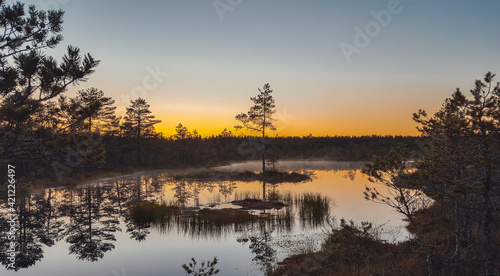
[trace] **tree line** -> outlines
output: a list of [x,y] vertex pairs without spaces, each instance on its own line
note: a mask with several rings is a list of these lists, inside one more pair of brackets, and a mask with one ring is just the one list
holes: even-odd
[[86,81],[101,62],[89,54],[82,55],[79,48],[70,45],[60,62],[44,53],[44,49],[55,48],[62,40],[63,11],[39,11],[32,5],[26,10],[24,4],[18,2],[9,6],[1,0],[0,25],[4,31],[0,43],[0,162],[15,165],[19,168],[18,174],[35,177],[43,176],[60,178],[74,173],[126,167],[178,167],[207,165],[230,161],[253,160],[262,157],[264,171],[266,166],[265,155],[267,150],[270,159],[275,161],[279,158],[321,158],[347,160],[367,160],[371,154],[386,150],[397,141],[411,142],[416,138],[404,137],[280,137],[268,138],[266,130],[274,130],[275,105],[269,84],[265,84],[258,95],[251,99],[254,104],[247,113],[238,114],[235,118],[241,125],[234,128],[238,130],[244,128],[261,133],[261,137],[236,136],[226,128],[218,135],[203,138],[194,130],[190,131],[180,123],[175,127],[175,135],[166,138],[154,128],[160,122],[152,113],[146,99],[140,98],[131,101],[123,118],[116,115],[115,101],[101,90],[94,87],[79,90],[74,98],[64,95],[70,85],[78,85]]

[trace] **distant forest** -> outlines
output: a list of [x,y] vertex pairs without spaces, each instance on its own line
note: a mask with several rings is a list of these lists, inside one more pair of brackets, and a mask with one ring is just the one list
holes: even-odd
[[[373,154],[385,154],[394,146],[399,143],[403,143],[416,150],[422,149],[423,140],[417,137],[397,136],[370,136],[350,137],[346,136],[324,137],[314,137],[310,136],[298,137],[277,137],[264,140],[260,137],[242,137],[217,135],[205,138],[198,137],[183,139],[169,139],[151,138],[144,140],[144,146],[140,154],[141,165],[153,166],[176,167],[212,165],[226,162],[239,161],[258,160],[264,145],[267,149],[269,158],[274,159],[319,159],[343,161],[370,161]],[[112,137],[108,136],[104,138],[104,143],[107,150],[106,161],[106,167],[136,165],[135,140],[121,137]]]
[[234,161],[256,160],[262,156],[263,164],[266,159],[274,163],[280,159],[297,159],[318,158],[334,160],[369,160],[372,154],[384,154],[400,141],[415,149],[422,149],[422,141],[414,137],[281,137],[269,138],[268,130],[275,130],[273,115],[276,111],[269,84],[264,85],[258,96],[250,99],[256,104],[246,113],[239,114],[235,118],[240,125],[235,130],[244,128],[263,138],[236,136],[226,128],[220,135],[203,138],[194,130],[190,131],[181,124],[177,125],[175,135],[167,137],[155,130],[155,125],[161,122],[156,119],[144,98],[138,98],[131,101],[123,117],[117,117],[115,101],[101,90],[93,87],[79,90],[73,98],[65,94],[70,87],[86,82],[101,62],[89,54],[82,54],[78,47],[69,46],[60,61],[44,52],[46,49],[55,48],[62,40],[64,10],[39,11],[32,5],[27,10],[22,2],[8,5],[1,1],[0,27],[5,31],[0,41],[0,166],[15,165],[17,176],[59,178],[75,174],[111,170],[130,171],[134,169],[157,168],[173,168],[211,165]]
[[300,137],[276,137],[263,139],[259,137],[228,136],[228,132],[204,138],[190,134],[186,137],[174,136],[167,138],[161,136],[142,138],[138,142],[137,138],[117,135],[102,135],[97,132],[82,132],[55,135],[47,142],[52,149],[45,148],[46,154],[37,157],[35,153],[17,158],[10,158],[10,163],[18,168],[17,173],[21,175],[35,177],[64,178],[76,173],[83,173],[101,171],[125,171],[132,168],[136,169],[181,168],[200,166],[210,166],[234,162],[259,160],[262,150],[266,147],[268,159],[275,161],[283,160],[296,159],[317,159],[343,161],[370,161],[373,155],[383,155],[389,152],[391,148],[401,143],[406,144],[409,149],[413,149],[416,157],[423,155],[425,139],[408,136],[367,136],[351,137],[347,136],[321,137],[306,136]]

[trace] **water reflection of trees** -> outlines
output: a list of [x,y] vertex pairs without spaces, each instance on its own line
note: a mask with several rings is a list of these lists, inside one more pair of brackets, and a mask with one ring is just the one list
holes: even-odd
[[[18,230],[15,234],[15,239],[17,250],[15,255],[14,270],[30,267],[43,258],[42,243],[40,237],[36,235],[37,229],[40,229],[41,222],[36,220],[36,218],[40,210],[35,207],[32,201],[34,197],[22,197],[16,202],[17,212]],[[1,251],[0,259],[3,265],[7,268],[10,262],[8,259],[8,252],[11,240],[9,240],[7,234],[10,230],[10,226],[8,222],[12,217],[5,216],[2,220],[2,232],[0,237]]]
[[217,186],[219,186],[219,190],[222,195],[226,198],[232,194],[235,188],[235,184],[233,183],[222,181],[195,181],[192,180],[188,181],[175,181],[168,183],[173,186],[172,191],[174,192],[173,197],[177,205],[184,206],[188,205],[190,202],[194,205],[200,205],[200,199],[199,197],[202,191],[206,190],[211,193],[212,193]]
[[27,196],[17,196],[15,218],[18,223],[18,230],[15,234],[15,240],[8,240],[7,234],[10,230],[10,226],[8,222],[12,217],[6,214],[2,214],[0,218],[0,262],[7,268],[10,262],[7,258],[7,254],[9,247],[11,241],[15,241],[17,246],[15,254],[15,270],[30,267],[43,258],[43,245],[50,247],[63,238],[64,221],[61,218],[60,203],[55,198],[53,189],[48,189],[43,192]]
[[150,231],[151,226],[150,222],[144,221],[137,221],[132,218],[129,211],[130,206],[150,199],[150,198],[154,199],[157,194],[160,194],[162,180],[164,180],[164,175],[140,175],[116,188],[121,189],[121,193],[126,196],[128,194],[129,201],[124,201],[126,208],[121,214],[126,225],[126,232],[130,234],[130,238],[140,242],[144,241],[151,232]]
[[103,258],[105,252],[109,251],[115,248],[113,241],[116,241],[114,233],[122,230],[118,227],[119,221],[115,215],[116,211],[111,202],[105,195],[106,191],[103,189],[87,186],[86,188],[75,191],[78,204],[70,207],[70,223],[67,231],[66,242],[70,244],[69,250],[70,254],[76,254],[80,260],[96,261]]
[[219,195],[220,193],[223,197],[224,195],[224,201],[228,201],[228,197],[231,196],[236,189],[237,187],[236,183],[232,182],[231,182],[222,181],[218,183],[219,189]]
[[[199,204],[204,191],[214,194],[213,203],[227,202],[236,196],[237,184],[229,181],[173,181],[165,174],[158,173],[150,175],[146,174],[89,184],[81,187],[50,189],[28,195],[17,195],[16,212],[20,230],[16,232],[16,240],[18,247],[16,254],[16,270],[32,266],[43,258],[43,246],[50,247],[61,241],[65,241],[68,245],[69,253],[78,259],[95,262],[102,258],[115,248],[116,239],[115,235],[117,231],[121,231],[120,222],[124,223],[126,232],[136,241],[144,241],[153,230],[165,234],[175,234],[197,239],[219,239],[241,233],[254,233],[247,239],[252,245],[250,249],[256,254],[256,261],[267,262],[266,256],[272,251],[263,247],[270,242],[271,233],[288,233],[292,231],[297,220],[306,225],[319,225],[323,219],[316,216],[324,217],[330,210],[315,212],[301,217],[300,205],[296,201],[301,195],[280,194],[275,191],[273,196],[289,205],[281,210],[265,211],[261,218],[243,223],[233,222],[218,222],[199,216],[195,211],[187,212],[176,210],[164,214],[161,219],[149,220],[139,220],[131,215],[130,207],[142,202],[167,203],[187,206]],[[9,244],[7,233],[9,229],[7,212],[2,212],[0,216],[0,263],[7,267],[9,263],[7,253]],[[164,198],[174,198],[169,202]]]
[[42,243],[50,247],[54,245],[58,241],[62,239],[64,228],[65,230],[65,224],[61,218],[61,203],[54,198],[55,193],[52,189],[48,189],[42,194],[38,197],[35,204],[41,209],[38,216],[41,222],[41,226],[38,230],[37,236],[39,236]]
[[354,181],[357,175],[360,170],[346,170],[344,177],[344,178],[348,178],[352,181]]
[[186,181],[181,181],[176,183],[172,189],[174,191],[174,195],[173,196],[176,200],[178,205],[184,206],[187,204],[188,200],[192,198],[199,193],[196,191],[188,189],[191,187],[188,187],[190,183]]
[[[116,186],[103,186],[97,184],[79,188],[59,189],[49,189],[29,195],[17,195],[15,209],[16,219],[18,223],[18,229],[15,240],[16,244],[15,264],[16,270],[29,267],[43,258],[43,246],[51,247],[59,241],[64,240],[69,244],[69,254],[76,254],[78,259],[96,261],[103,257],[105,252],[112,250],[115,239],[114,232],[121,230],[118,226],[120,213],[126,197],[121,189],[112,189]],[[7,258],[7,253],[10,241],[7,234],[11,228],[7,222],[11,217],[4,212],[0,217],[0,262],[7,268],[10,262]]]
[[259,232],[250,232],[253,233],[249,235],[244,235],[241,237],[237,238],[237,242],[244,244],[249,243],[249,248],[255,256],[252,260],[258,265],[261,266],[261,271],[266,271],[273,266],[276,261],[276,249],[273,248],[271,244],[272,238],[272,229],[273,227],[268,224],[260,222],[259,225]]

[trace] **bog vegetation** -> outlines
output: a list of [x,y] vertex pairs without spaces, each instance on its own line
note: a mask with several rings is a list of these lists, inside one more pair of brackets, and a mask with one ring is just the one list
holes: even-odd
[[[374,156],[364,171],[374,185],[366,187],[365,198],[392,207],[407,219],[413,238],[400,244],[390,244],[380,239],[371,224],[365,223],[358,225],[341,221],[340,226],[334,229],[325,242],[322,251],[305,255],[291,257],[273,275],[498,275],[500,269],[499,248],[500,235],[498,218],[500,169],[500,84],[493,81],[494,75],[488,71],[483,80],[476,80],[469,99],[458,89],[445,102],[440,110],[430,117],[423,109],[414,114],[414,120],[420,124],[419,130],[429,141],[426,154],[417,159],[405,145],[399,145],[383,156]],[[379,189],[387,189],[388,193],[382,194]]]
[[[3,31],[0,37],[0,165],[15,165],[18,176],[29,180],[45,178],[63,181],[80,174],[150,168],[174,168],[220,164],[225,162],[262,159],[263,174],[280,159],[298,159],[317,158],[335,160],[373,160],[364,172],[374,184],[366,188],[365,199],[391,206],[406,218],[414,238],[399,244],[387,244],[377,236],[372,225],[342,222],[328,236],[321,251],[291,258],[275,271],[276,275],[498,275],[500,271],[498,206],[500,195],[500,88],[489,71],[482,80],[476,80],[469,98],[458,89],[444,103],[439,111],[432,116],[421,110],[413,115],[419,126],[421,137],[384,136],[342,137],[269,137],[267,130],[274,130],[275,105],[269,84],[265,84],[256,97],[250,98],[254,104],[247,113],[241,113],[234,118],[241,124],[237,129],[255,130],[256,136],[235,135],[226,128],[218,135],[203,137],[180,123],[174,128],[177,134],[167,137],[155,130],[155,125],[159,123],[145,98],[131,100],[123,118],[116,116],[114,101],[106,92],[94,87],[79,90],[74,98],[64,95],[69,86],[84,83],[101,62],[89,54],[82,54],[79,48],[70,45],[60,61],[44,53],[46,49],[56,47],[62,40],[63,11],[39,11],[33,6],[26,9],[22,3],[8,4],[0,0],[0,26]],[[150,222],[183,212],[179,207],[144,205],[132,208],[132,215]],[[321,217],[329,203],[312,195],[302,199],[302,218]],[[196,213],[196,219],[201,222],[214,221],[219,215],[206,211]],[[189,273],[195,272],[196,263],[194,259],[185,269]],[[207,264],[210,273],[215,273],[215,259]],[[236,217],[252,220],[252,216],[230,213]],[[382,186],[390,191],[384,196],[378,190]],[[78,250],[78,238],[69,240],[76,245],[72,249]],[[202,270],[208,269],[203,262]]]

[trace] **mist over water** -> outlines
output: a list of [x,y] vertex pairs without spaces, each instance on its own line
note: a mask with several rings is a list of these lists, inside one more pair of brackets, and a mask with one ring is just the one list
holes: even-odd
[[[283,160],[285,161],[280,161],[276,164],[276,168],[280,170],[289,171],[315,170],[328,171],[333,170],[337,171],[342,170],[356,170],[363,169],[366,162],[349,162],[339,161],[317,160]],[[248,171],[262,171],[262,161],[248,161],[250,162],[235,163],[230,165],[224,166],[215,167],[212,169],[219,171],[235,172]]]
[[[172,176],[180,170],[159,170],[136,173],[132,175],[98,180],[75,187],[45,188],[20,199],[31,208],[23,209],[23,219],[30,220],[30,224],[23,223],[30,238],[23,241],[26,248],[40,248],[33,259],[17,272],[2,270],[0,274],[16,276],[33,275],[56,275],[62,266],[74,276],[101,275],[114,275],[113,271],[126,271],[126,275],[186,275],[180,266],[194,257],[198,260],[208,260],[216,256],[219,260],[220,275],[264,275],[263,268],[269,264],[274,264],[305,248],[319,249],[330,227],[329,223],[337,223],[342,218],[359,223],[363,221],[371,221],[377,226],[384,225],[383,239],[390,241],[402,241],[408,236],[400,216],[386,206],[366,201],[362,193],[369,180],[359,171],[364,167],[364,162],[308,161],[279,161],[276,167],[280,170],[310,172],[315,175],[311,181],[296,183],[267,184],[266,192],[285,204],[285,208],[251,212],[275,216],[271,220],[246,223],[218,225],[199,220],[197,216],[185,216],[175,213],[158,222],[135,220],[129,209],[142,203],[153,204],[167,203],[190,208],[208,208],[215,204],[225,208],[233,201],[248,198],[262,198],[262,182],[183,180],[176,181]],[[260,171],[262,162],[253,161],[212,168],[221,171]],[[5,236],[6,229],[0,229],[0,235]],[[48,230],[39,232],[35,227],[41,227]],[[5,204],[4,200],[0,199],[0,204]],[[0,218],[5,219],[4,214],[0,214]],[[32,230],[28,225],[36,225]],[[92,236],[87,235],[92,230]]]

